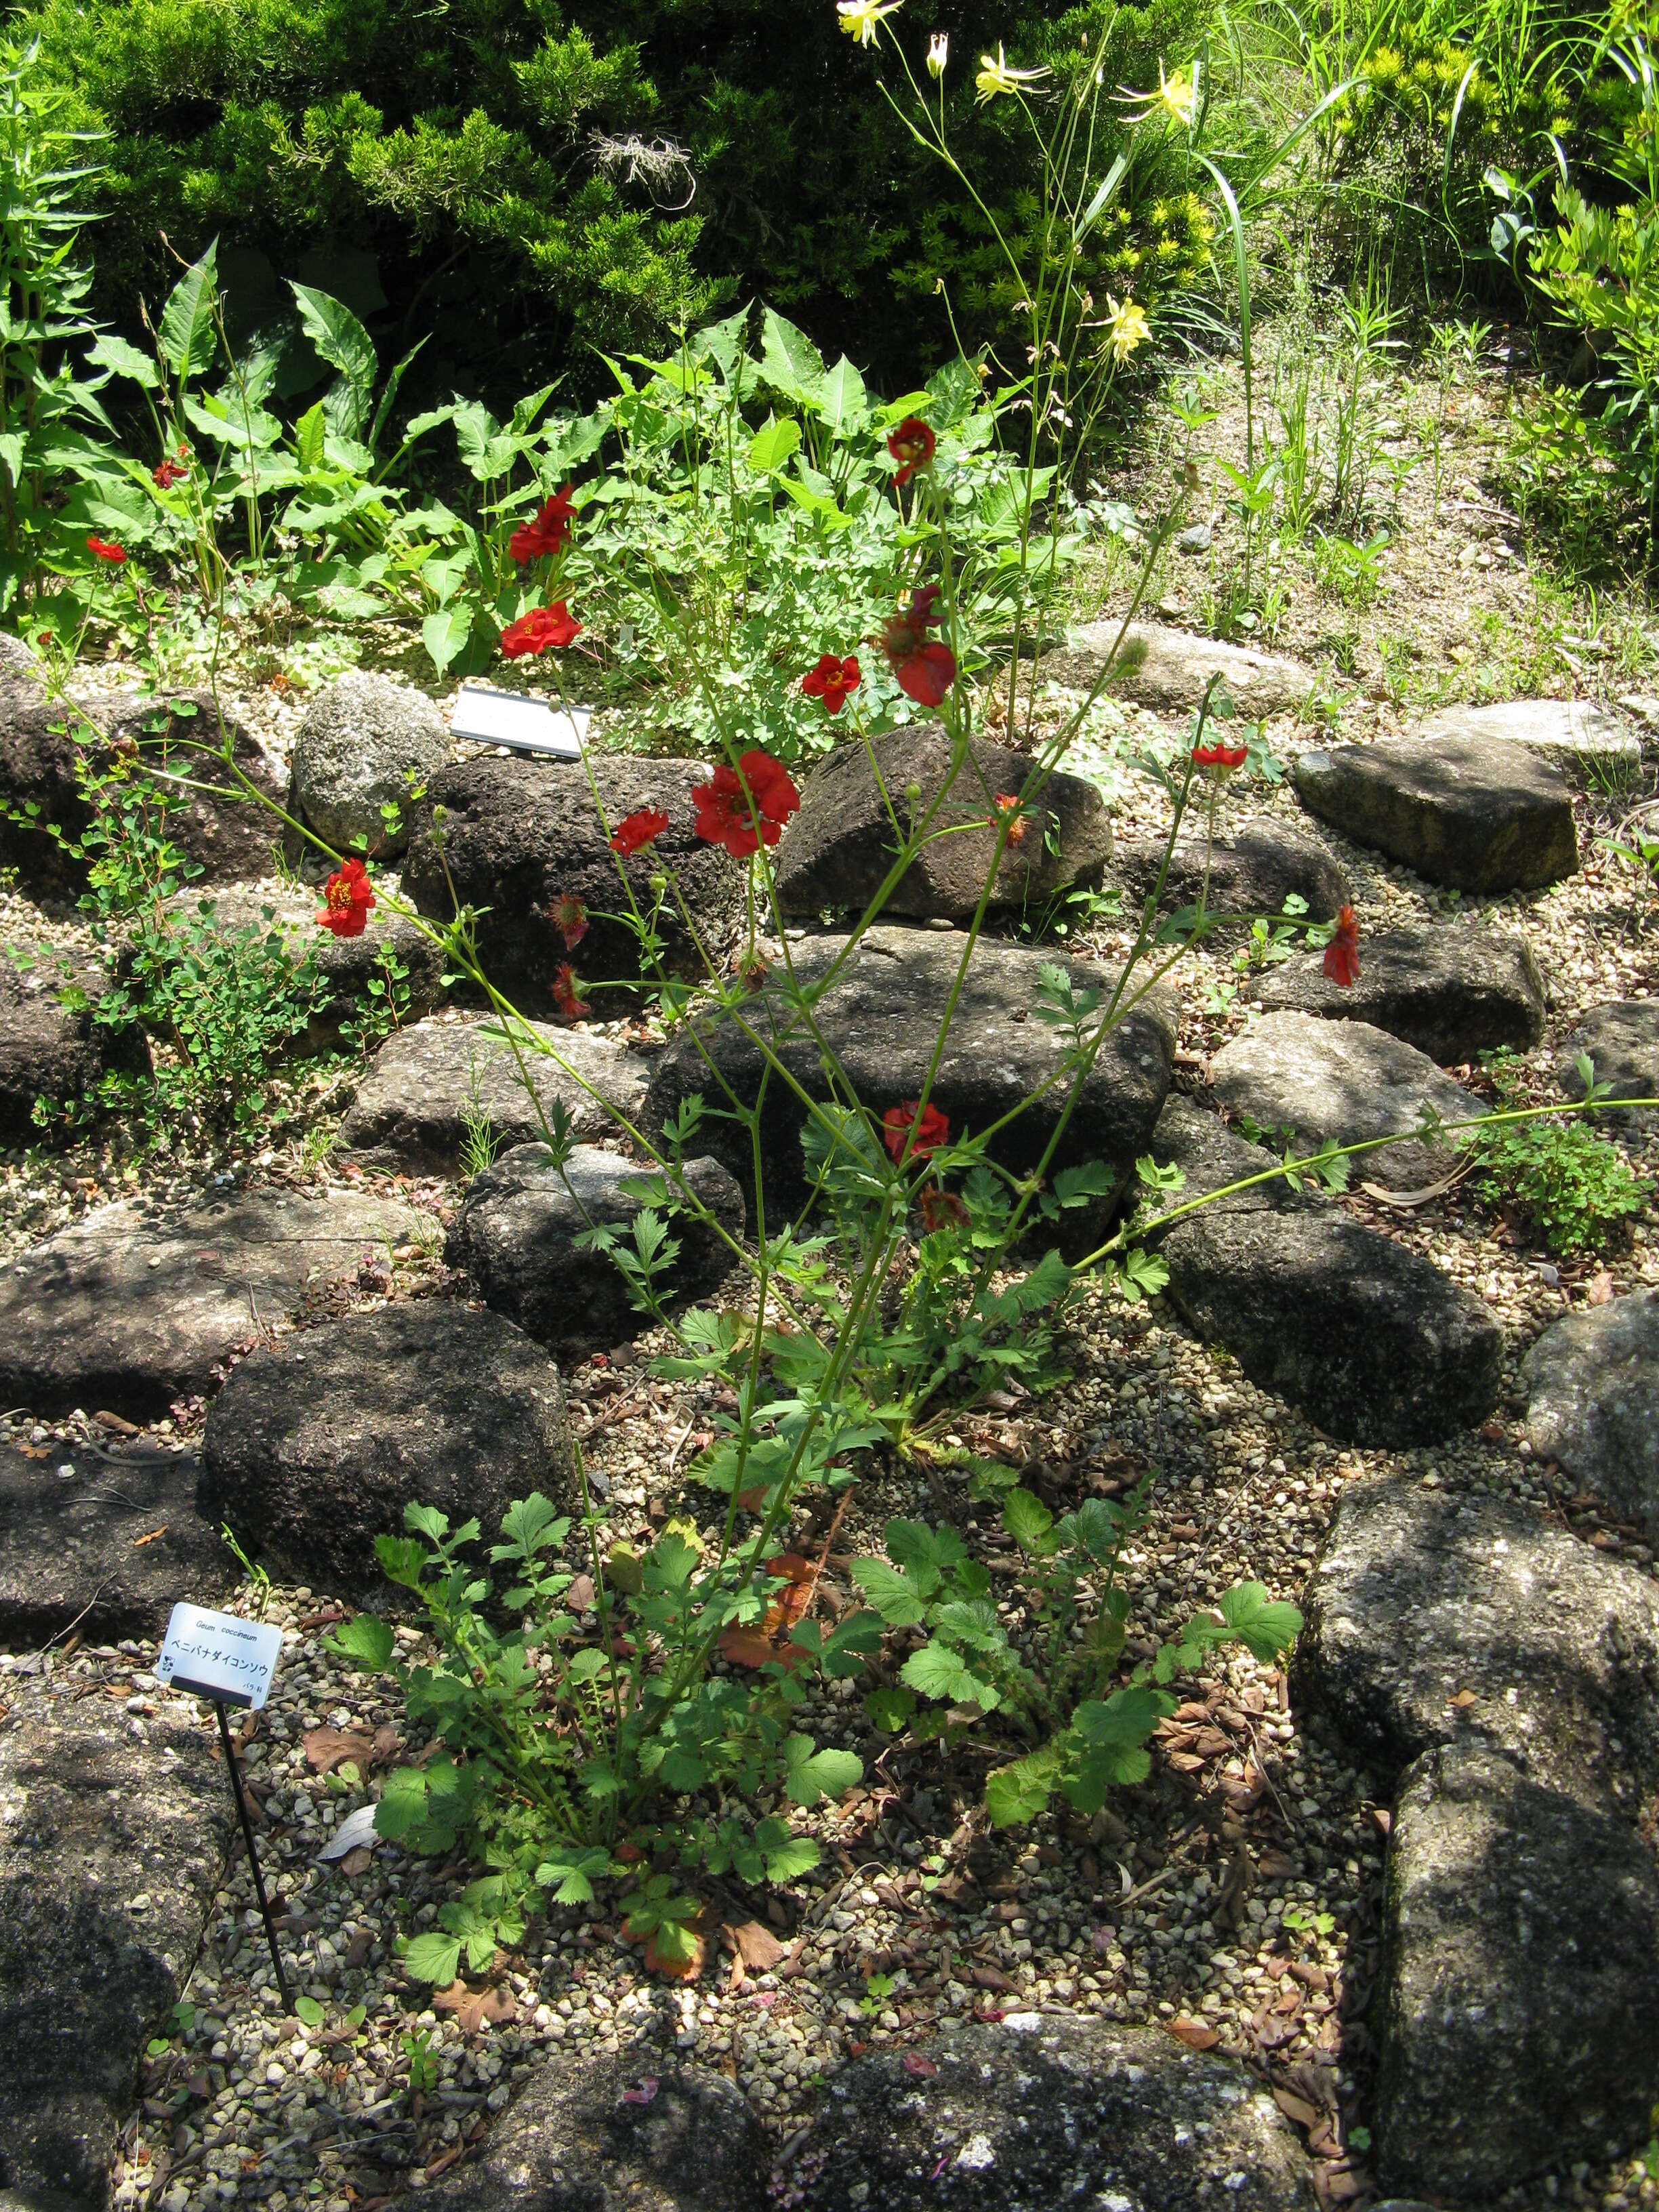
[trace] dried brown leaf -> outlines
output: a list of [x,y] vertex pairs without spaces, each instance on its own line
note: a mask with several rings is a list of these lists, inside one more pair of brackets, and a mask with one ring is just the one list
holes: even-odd
[[471,1990],[459,1977],[451,1986],[437,1993],[433,1999],[434,2009],[452,2012],[465,2033],[477,2033],[485,2024],[500,2024],[516,2018],[517,2006],[512,1989],[499,1984],[481,1991]]
[[786,1955],[786,1948],[763,1923],[751,1919],[744,1923],[728,1926],[726,1931],[734,1943],[744,1966],[757,1973],[770,1971],[777,1966]]
[[360,1733],[325,1726],[307,1731],[302,1742],[308,1765],[319,1774],[326,1775],[343,1764],[354,1761],[361,1767],[368,1764],[374,1751],[374,1739]]

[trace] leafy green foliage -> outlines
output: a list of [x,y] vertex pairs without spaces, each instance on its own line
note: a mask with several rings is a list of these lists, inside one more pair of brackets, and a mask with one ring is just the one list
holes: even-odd
[[[1634,1171],[1617,1145],[1575,1116],[1560,1114],[1507,1122],[1496,1115],[1468,1138],[1480,1196],[1488,1205],[1516,1211],[1530,1230],[1552,1251],[1565,1258],[1601,1251],[1621,1221],[1639,1212],[1652,1187]],[[1504,1111],[1522,1106],[1521,1079],[1509,1054],[1494,1054],[1486,1062]],[[1583,1058],[1579,1067],[1588,1094],[1594,1096],[1593,1067]]]

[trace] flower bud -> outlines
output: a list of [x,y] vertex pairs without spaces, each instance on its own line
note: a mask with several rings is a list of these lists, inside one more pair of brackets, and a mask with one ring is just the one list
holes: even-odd
[[906,800],[913,804],[919,802],[922,795],[921,787],[919,782],[913,781],[904,787],[902,794]]
[[669,886],[669,879],[665,873],[659,871],[652,874],[647,879],[648,886],[653,892],[659,895],[666,892]]

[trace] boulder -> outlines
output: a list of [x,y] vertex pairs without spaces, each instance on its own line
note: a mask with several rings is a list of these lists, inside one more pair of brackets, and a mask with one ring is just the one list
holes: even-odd
[[232,1590],[240,1572],[221,1537],[195,1510],[197,1466],[193,1455],[137,1449],[103,1459],[86,1446],[54,1445],[45,1461],[27,1458],[15,1443],[0,1442],[0,1649],[30,1650],[67,1635],[74,1626],[88,1642],[110,1642],[126,1638],[161,1638],[173,1604],[183,1595],[211,1605]]
[[184,1209],[147,1212],[133,1200],[100,1206],[56,1236],[16,1256],[0,1273],[0,1397],[44,1413],[81,1407],[139,1419],[161,1413],[179,1396],[208,1392],[226,1356],[332,1285],[355,1281],[363,1261],[410,1238],[432,1218],[406,1206],[339,1191],[312,1198],[288,1189],[215,1194]]
[[[1209,849],[1207,911],[1243,919],[1281,915],[1290,895],[1304,900],[1310,921],[1331,921],[1352,896],[1347,875],[1327,847],[1318,840],[1267,815],[1217,835]],[[1146,837],[1122,837],[1117,841],[1113,871],[1136,907],[1154,892],[1164,862],[1165,840]],[[1205,891],[1206,839],[1200,832],[1177,838],[1165,880],[1162,905],[1172,909],[1195,906]]]
[[773,2147],[733,2082],[716,2073],[672,2066],[646,2045],[621,2054],[552,2052],[486,2139],[477,2154],[421,2192],[421,2203],[438,2212],[775,2212],[779,2199],[766,2188]]
[[[794,1085],[817,1101],[830,1097],[818,1037],[836,1056],[855,1097],[874,1116],[920,1095],[967,941],[961,933],[878,927],[866,933],[842,966],[849,939],[833,935],[804,940],[793,950],[794,975],[811,1001],[814,1029],[785,991],[778,969],[744,1007],[745,1029],[732,1020],[703,1017],[663,1054],[647,1096],[642,1124],[654,1139],[694,1092],[716,1102],[724,1085],[741,1102],[762,1101],[760,1143],[769,1219],[804,1202],[808,1187],[800,1139],[808,1110],[795,1090],[775,1075],[761,1091],[766,1062],[744,1029],[764,1034]],[[1053,1085],[996,1135],[994,1156],[1017,1175],[1034,1170],[1071,1099],[1071,1085],[1054,1080],[1069,1056],[1069,1035],[1038,1018],[1040,969],[1061,965],[1076,991],[1097,990],[1109,1000],[1115,975],[1091,961],[1054,962],[1046,952],[981,939],[969,965],[931,1096],[956,1134],[989,1127],[1046,1083]],[[1050,1171],[1089,1161],[1104,1161],[1121,1192],[1146,1146],[1169,1084],[1175,1039],[1166,1012],[1150,1001],[1119,1025],[1100,1049],[1072,1110]],[[736,1123],[708,1117],[695,1141],[724,1161],[753,1201],[753,1160],[748,1136]],[[1075,1218],[1079,1235],[1088,1233],[1100,1216],[1083,1208]]]
[[118,2134],[136,2106],[136,2075],[143,2046],[182,1996],[225,1863],[235,1815],[222,1767],[214,1763],[193,1703],[167,1702],[155,1719],[130,1714],[102,1697],[77,1700],[74,1682],[9,1674],[3,1684],[9,1717],[0,1734],[0,2202],[26,2212],[104,2212]]
[[36,1099],[43,1099],[60,1108],[85,1108],[106,1074],[148,1075],[151,1068],[149,1045],[142,1031],[131,1024],[119,1030],[94,1020],[92,1012],[65,1010],[58,994],[71,984],[95,1005],[108,986],[103,974],[81,968],[63,973],[49,951],[23,966],[0,947],[0,1146],[38,1145],[62,1123],[57,1120],[45,1130],[33,1118]]
[[1648,1289],[1567,1316],[1547,1329],[1527,1354],[1522,1377],[1528,1394],[1528,1433],[1537,1456],[1557,1461],[1581,1487],[1603,1498],[1615,1518],[1640,1526],[1650,1542],[1659,1547],[1659,1290]]
[[[413,1024],[386,1039],[367,1066],[340,1129],[341,1144],[369,1164],[452,1172],[481,1116],[498,1151],[543,1139],[543,1120],[526,1091],[519,1060],[495,1024],[451,1014]],[[583,1138],[618,1134],[617,1122],[607,1105],[632,1121],[638,1115],[648,1079],[649,1062],[610,1037],[576,1030],[531,1023],[520,1045],[544,1113],[562,1103]]]
[[1073,630],[1067,644],[1041,657],[1038,674],[1069,689],[1090,690],[1109,666],[1105,691],[1154,708],[1194,709],[1200,705],[1212,676],[1218,674],[1241,714],[1251,720],[1297,711],[1308,701],[1316,685],[1315,672],[1292,659],[1253,647],[1200,637],[1154,622],[1132,623],[1113,667],[1110,659],[1121,627],[1116,621],[1101,621]]
[[[520,1144],[473,1179],[452,1230],[446,1255],[449,1266],[465,1271],[491,1310],[507,1315],[536,1340],[566,1356],[616,1346],[649,1324],[633,1306],[622,1271],[607,1255],[579,1248],[577,1240],[590,1226],[608,1225],[619,1231],[624,1250],[635,1250],[630,1228],[641,1205],[628,1188],[651,1171],[613,1152],[578,1145],[558,1170],[545,1144]],[[656,1288],[672,1307],[709,1296],[731,1272],[734,1256],[714,1227],[684,1212],[668,1218],[669,1234],[680,1245],[679,1257]],[[745,1233],[745,1208],[741,1188],[719,1161],[705,1157],[688,1162],[684,1175],[695,1196],[732,1239]]]
[[1310,811],[1361,845],[1371,847],[1431,882],[1480,895],[1539,889],[1576,872],[1578,860],[1570,791],[1559,769],[1530,750],[1493,738],[1450,737],[1437,739],[1416,738],[1310,750],[1301,754],[1292,771],[1298,795]]
[[1298,956],[1251,982],[1251,993],[1268,1012],[1297,1011],[1321,1018],[1366,1024],[1403,1042],[1442,1066],[1473,1062],[1480,1053],[1504,1048],[1523,1050],[1537,1044],[1543,1033],[1546,1009],[1543,983],[1526,940],[1481,922],[1460,926],[1402,927],[1361,937],[1358,981],[1344,988],[1324,976],[1322,953]]
[[[786,915],[811,917],[832,908],[862,914],[877,897],[891,866],[896,840],[889,806],[906,825],[935,802],[951,772],[954,754],[950,735],[935,721],[902,726],[866,744],[857,740],[840,745],[815,769],[775,853],[779,906]],[[1020,793],[1035,770],[1030,757],[975,740],[933,822],[935,834],[886,898],[884,915],[968,923],[978,908],[995,848],[998,796]],[[1097,884],[1111,850],[1111,829],[1097,787],[1083,778],[1061,772],[1048,775],[1003,855],[990,901],[993,911],[1039,908],[1074,884]],[[912,803],[902,794],[914,785],[921,795]]]
[[1428,1111],[1449,1124],[1479,1117],[1489,1110],[1421,1052],[1363,1021],[1325,1021],[1312,1014],[1286,1010],[1260,1017],[1212,1057],[1211,1070],[1215,1093],[1230,1111],[1269,1133],[1290,1131],[1298,1149],[1311,1152],[1328,1139],[1343,1146],[1398,1135],[1409,1139],[1354,1157],[1349,1166],[1355,1182],[1368,1180],[1391,1189],[1427,1186],[1447,1176],[1457,1162],[1456,1142],[1443,1147],[1409,1139]]
[[251,1556],[279,1563],[297,1578],[360,1600],[385,1595],[388,1587],[374,1551],[376,1536],[404,1534],[405,1505],[424,1504],[447,1512],[453,1527],[476,1515],[488,1543],[510,1504],[536,1490],[568,1506],[574,1477],[559,1370],[524,1333],[500,1316],[442,1299],[390,1305],[312,1328],[240,1364],[213,1404],[204,1434],[198,1509],[216,1524],[228,1522]]
[[1310,2212],[1316,2201],[1307,2154],[1261,2079],[1233,2061],[1192,2051],[1160,2028],[1129,2028],[1075,2015],[1014,2012],[996,2026],[973,2026],[936,2038],[914,2053],[895,2051],[863,2057],[832,2077],[811,2138],[797,2156],[789,2200],[805,2212],[839,2212],[850,2204],[883,2212],[933,2212],[943,2203],[966,2212],[1043,2212],[1063,2204],[1179,2212],[1212,2202],[1245,2212]]
[[1641,739],[1619,719],[1592,702],[1528,698],[1479,707],[1455,706],[1440,710],[1422,724],[1419,735],[1434,741],[1461,738],[1491,739],[1524,749],[1583,781],[1593,777],[1629,783],[1641,769]]
[[1321,1713],[1347,1746],[1390,1778],[1431,1747],[1463,1742],[1501,1752],[1541,1786],[1583,1795],[1622,1796],[1632,1818],[1659,1774],[1659,1584],[1508,1500],[1475,1498],[1400,1474],[1346,1486],[1327,1546],[1302,1600],[1306,1624],[1294,1654],[1292,1690],[1300,1705]]
[[[1159,1247],[1170,1273],[1170,1297],[1199,1336],[1226,1346],[1256,1384],[1276,1392],[1333,1436],[1370,1447],[1396,1448],[1443,1439],[1485,1419],[1498,1401],[1503,1334],[1482,1301],[1442,1274],[1430,1261],[1371,1229],[1322,1196],[1293,1191],[1279,1179],[1215,1201],[1164,1231]],[[1161,1164],[1180,1166],[1187,1181],[1170,1202],[1177,1204],[1272,1169],[1272,1156],[1228,1132],[1215,1115],[1172,1097],[1158,1121],[1152,1151]]]
[[1373,2124],[1376,2168],[1386,2186],[1432,2190],[1437,2197],[1485,2203],[1538,2177],[1638,2148],[1647,2139],[1659,2060],[1659,1872],[1628,1817],[1542,1785],[1493,1751],[1465,1742],[1428,1752],[1407,1772],[1392,1822],[1385,1904],[1384,1963],[1376,2018],[1380,2045]]
[[[573,962],[584,983],[635,980],[641,973],[640,947],[633,928],[613,917],[628,912],[622,872],[641,915],[649,916],[656,900],[649,878],[660,871],[672,874],[678,892],[665,896],[659,923],[664,960],[673,973],[702,975],[704,966],[680,913],[682,902],[703,944],[716,954],[742,903],[744,873],[722,849],[696,836],[691,790],[708,772],[694,763],[594,753],[585,764],[485,756],[441,770],[430,781],[428,803],[415,811],[403,884],[419,913],[453,920],[457,902],[481,909],[477,939],[481,965],[497,986],[516,991],[545,991],[563,963]],[[668,812],[670,825],[655,844],[621,863],[609,847],[607,827],[648,805]],[[571,949],[550,917],[550,903],[575,898],[588,910],[587,931]],[[610,992],[599,1002],[606,1013],[626,1011],[626,995]],[[441,851],[430,833],[434,809],[442,809]],[[595,807],[590,771],[605,811],[603,823]]]
[[[371,855],[384,859],[401,854],[408,844],[411,779],[424,785],[445,766],[450,755],[449,732],[441,713],[427,694],[377,674],[353,671],[337,680],[311,702],[301,721],[292,762],[293,792],[298,811],[325,843],[343,855],[362,837]],[[388,804],[398,805],[402,819],[399,828],[388,832],[380,811]]]
[[[1583,1097],[1585,1091],[1576,1064],[1580,1054],[1590,1057],[1596,1085],[1609,1085],[1613,1098],[1659,1100],[1659,998],[1610,1002],[1589,1010],[1568,1033],[1556,1071],[1558,1086],[1567,1097]],[[1619,1115],[1596,1117],[1596,1121],[1628,1121],[1632,1116]]]

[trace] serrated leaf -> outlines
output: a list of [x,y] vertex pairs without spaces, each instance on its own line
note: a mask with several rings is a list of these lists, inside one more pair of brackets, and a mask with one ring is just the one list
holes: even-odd
[[361,1613],[338,1627],[329,1640],[333,1649],[361,1668],[375,1674],[385,1670],[395,1647],[394,1633],[388,1624],[370,1615]]
[[1009,1491],[1004,1500],[1002,1512],[1004,1527],[1024,1552],[1036,1553],[1047,1548],[1044,1542],[1053,1527],[1053,1516],[1036,1497],[1020,1486]]
[[428,1931],[413,1938],[403,1962],[410,1976],[438,1986],[448,1986],[457,1978],[461,1949],[461,1940],[455,1936]]
[[987,1779],[985,1807],[993,1826],[1024,1824],[1040,1816],[1046,1809],[1054,1789],[1059,1765],[1058,1754],[1052,1747],[993,1772]]
[[971,1678],[958,1652],[934,1638],[909,1656],[901,1671],[901,1680],[918,1694],[941,1701],[957,1702],[968,1695]]
[[810,1809],[825,1797],[839,1797],[862,1779],[863,1764],[855,1754],[832,1747],[816,1752],[811,1738],[793,1734],[785,1742],[786,1790],[792,1802]]
[[896,1568],[885,1561],[872,1559],[858,1560],[852,1570],[852,1578],[865,1597],[889,1626],[899,1627],[920,1625],[926,1618],[926,1605],[915,1580],[906,1571]]
[[1247,1582],[1225,1593],[1218,1607],[1227,1627],[1261,1663],[1271,1664],[1294,1639],[1303,1627],[1303,1617],[1296,1607],[1285,1601],[1272,1601],[1263,1584]]

